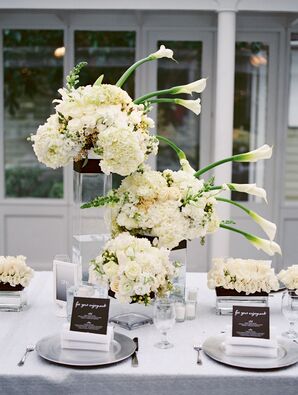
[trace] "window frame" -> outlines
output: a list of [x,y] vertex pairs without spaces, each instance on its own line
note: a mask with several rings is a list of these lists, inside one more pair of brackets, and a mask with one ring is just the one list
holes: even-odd
[[[64,40],[65,45],[66,31],[66,24],[54,14],[33,14],[38,16],[38,18],[32,20],[32,14],[26,14],[22,17],[18,14],[8,14],[4,21],[0,21],[0,31],[1,35],[0,48],[0,73],[2,80],[2,88],[4,82],[3,53],[3,30],[7,29],[22,30],[63,30]],[[37,204],[54,206],[64,204],[68,201],[68,195],[66,185],[68,181],[67,169],[63,168],[63,198],[59,198],[55,199],[51,198],[24,198],[26,197],[13,198],[5,196],[5,179],[4,146],[4,104],[3,87],[0,94],[0,175],[0,205],[13,204],[18,203],[31,206]],[[67,58],[65,55],[63,62],[63,81],[65,81],[67,66],[66,68]],[[43,20],[44,23],[39,22]]]
[[[196,28],[192,27],[181,29],[170,27],[164,29],[156,28],[147,28],[148,51],[152,52],[156,51],[156,45],[158,41],[198,41],[202,42],[202,65],[201,78],[205,77],[209,77],[208,82],[208,88],[200,95],[202,102],[202,111],[199,115],[200,119],[199,155],[200,167],[210,162],[212,157],[212,127],[213,123],[212,114],[212,99],[214,92],[214,85],[212,76],[215,75],[212,63],[212,59],[214,59],[215,55],[213,50],[214,46],[215,36],[213,27]],[[152,62],[147,65],[147,82],[146,91],[153,91],[157,90],[157,86],[158,66],[157,62]],[[155,106],[151,112],[151,116],[157,124],[157,106]],[[156,169],[156,157],[150,157],[150,164]]]

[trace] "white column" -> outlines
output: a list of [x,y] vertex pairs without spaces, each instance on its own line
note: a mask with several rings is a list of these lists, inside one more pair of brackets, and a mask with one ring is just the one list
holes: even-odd
[[[215,120],[214,141],[214,149],[213,160],[216,161],[232,155],[233,135],[233,119],[234,97],[235,57],[236,16],[236,9],[232,7],[229,9],[223,9],[218,11],[217,50],[216,87]],[[211,258],[218,256],[229,256],[230,232],[224,229],[220,229],[211,239]],[[227,183],[231,181],[231,162],[214,168],[215,184]],[[218,208],[219,214],[221,219],[230,219],[231,213],[231,208],[229,204],[219,203]],[[232,5],[236,6],[237,2],[231,1]]]

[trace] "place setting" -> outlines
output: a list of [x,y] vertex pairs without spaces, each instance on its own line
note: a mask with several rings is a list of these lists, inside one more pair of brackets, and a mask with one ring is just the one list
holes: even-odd
[[283,368],[297,363],[298,359],[298,344],[294,343],[293,340],[276,333],[276,332],[270,325],[270,307],[264,307],[238,306],[233,306],[232,323],[225,332],[209,338],[205,340],[202,346],[203,351],[211,358],[224,364],[239,368],[258,370],[263,370]]
[[138,346],[137,341],[137,337],[133,340],[129,337],[115,331],[113,326],[109,324],[109,308],[110,300],[93,297],[78,297],[74,296],[73,305],[70,321],[64,324],[61,333],[41,339],[36,345],[35,349],[39,356],[47,360],[58,364],[81,367],[104,366],[123,361],[134,354],[134,364],[136,364],[136,354]]

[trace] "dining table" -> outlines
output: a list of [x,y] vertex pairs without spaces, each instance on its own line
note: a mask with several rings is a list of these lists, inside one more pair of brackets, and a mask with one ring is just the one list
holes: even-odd
[[[40,357],[36,351],[31,352],[23,366],[17,366],[28,344],[34,345],[44,337],[59,333],[67,318],[59,316],[59,309],[53,297],[53,272],[36,272],[27,290],[28,295],[28,307],[22,312],[0,312],[0,395],[22,395],[26,394],[51,395],[77,394],[90,395],[210,395],[218,394],[223,395],[298,395],[298,364],[281,369],[259,370],[237,368],[217,362],[201,352],[202,364],[197,364],[197,352],[193,349],[194,345],[201,345],[207,338],[224,332],[232,322],[231,316],[216,315],[215,304],[216,300],[215,291],[207,288],[207,273],[187,273],[186,286],[198,289],[197,315],[195,319],[176,323],[167,335],[174,346],[168,349],[160,349],[154,346],[160,340],[160,332],[152,325],[146,325],[130,331],[116,326],[114,330],[133,338],[138,336],[139,342],[138,358],[139,362],[138,367],[133,367],[130,358],[112,365],[91,368],[67,366],[52,363]],[[281,311],[281,293],[277,293],[269,297],[270,317],[270,324],[279,336],[289,326]],[[112,300],[110,310],[110,316],[124,312],[142,312],[152,317],[152,306],[130,305],[121,305],[118,301]],[[294,342],[292,347],[298,347]]]

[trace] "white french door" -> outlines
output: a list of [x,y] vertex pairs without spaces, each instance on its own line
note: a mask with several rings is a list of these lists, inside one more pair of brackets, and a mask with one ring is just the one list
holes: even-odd
[[[145,40],[148,44],[147,53],[154,52],[162,43],[174,50],[174,56],[178,63],[165,59],[147,64],[143,77],[146,82],[145,91],[152,91],[164,89],[168,86],[182,85],[204,77],[208,77],[207,87],[201,96],[202,104],[202,112],[198,117],[189,111],[184,111],[178,106],[168,106],[164,104],[154,108],[153,113],[156,123],[156,133],[163,135],[173,140],[186,154],[192,166],[197,169],[211,162],[212,117],[213,65],[214,35],[213,31],[206,31],[195,28],[183,29],[184,30],[165,28],[145,31]],[[199,240],[190,241],[188,251],[188,271],[206,271],[208,266],[209,254],[208,236],[205,245],[201,245]],[[169,148],[161,144],[159,151],[159,156],[152,158],[152,165],[160,171],[166,168],[179,169],[178,157]]]
[[[268,205],[260,199],[237,193],[232,194],[234,200],[241,202],[249,208],[279,225],[280,223],[278,204],[281,198],[281,177],[279,173],[281,152],[277,143],[278,139],[278,101],[278,93],[279,86],[277,77],[279,65],[279,40],[280,36],[278,32],[249,32],[239,31],[236,37],[235,88],[234,105],[234,136],[233,149],[235,154],[255,149],[266,143],[274,146],[273,157],[270,161],[262,161],[255,164],[233,164],[233,181],[237,183],[256,183],[267,190]],[[254,249],[244,238],[231,234],[230,254],[235,257],[268,259],[267,255]],[[236,221],[235,226],[264,238],[268,238],[258,226],[253,222],[249,216],[238,208],[232,207],[232,219]],[[281,240],[281,229],[278,225],[277,241]],[[275,265],[281,264],[279,258],[275,257],[274,261]]]

